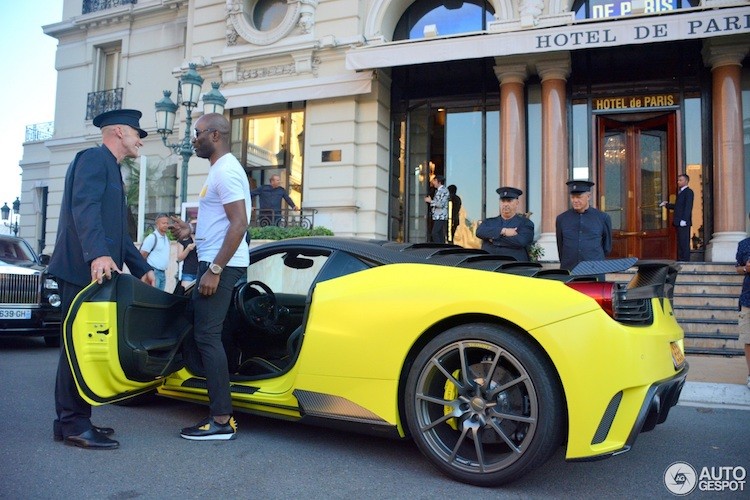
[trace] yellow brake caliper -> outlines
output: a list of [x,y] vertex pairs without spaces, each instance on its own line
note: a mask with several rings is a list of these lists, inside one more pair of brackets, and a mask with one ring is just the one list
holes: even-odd
[[[447,379],[444,386],[444,399],[448,401],[456,400],[458,396],[458,390],[454,383]],[[453,430],[458,430],[458,422],[455,417],[447,420],[446,422]],[[446,405],[444,407],[444,415],[450,414],[454,411],[453,407]],[[460,373],[460,369],[456,369],[451,375],[457,380],[458,380]]]

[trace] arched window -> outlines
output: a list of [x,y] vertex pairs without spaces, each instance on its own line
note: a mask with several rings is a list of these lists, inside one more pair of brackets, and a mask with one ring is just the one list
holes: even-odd
[[486,30],[487,23],[493,20],[494,11],[490,3],[482,0],[418,0],[406,10],[397,25],[394,33],[393,40],[421,39],[425,37],[425,28],[434,26],[434,30],[428,28],[428,33],[432,32],[432,36],[441,36],[480,31]]
[[[574,4],[572,9],[575,14],[575,19],[603,19],[622,16],[626,16],[632,14],[632,4],[631,0],[577,0]],[[695,7],[699,5],[700,0],[644,0],[644,14],[655,13],[672,11],[680,9]]]

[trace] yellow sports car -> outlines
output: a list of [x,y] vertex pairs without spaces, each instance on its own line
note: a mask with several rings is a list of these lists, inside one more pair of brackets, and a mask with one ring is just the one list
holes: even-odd
[[[637,262],[637,274],[628,285],[597,281],[592,278],[449,245],[411,244],[327,237],[293,239],[270,243],[252,250],[247,283],[238,283],[223,335],[231,373],[234,410],[412,440],[437,468],[456,480],[482,486],[497,485],[516,479],[542,464],[564,443],[568,460],[589,460],[629,451],[638,434],[664,421],[678,398],[688,370],[683,348],[683,333],[674,316],[671,299],[678,268],[670,261]],[[64,324],[64,343],[81,395],[94,405],[118,402],[150,393],[206,404],[208,395],[200,364],[193,362],[189,300],[149,287],[129,275],[119,275],[101,285],[93,283],[78,295]]]

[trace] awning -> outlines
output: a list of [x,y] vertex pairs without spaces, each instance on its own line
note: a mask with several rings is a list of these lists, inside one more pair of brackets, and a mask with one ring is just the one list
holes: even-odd
[[227,99],[226,108],[231,109],[287,102],[311,100],[370,93],[373,77],[372,72],[367,71],[331,77],[311,78],[305,80],[280,83],[276,81],[265,84],[255,83],[228,89],[222,89],[222,92]]
[[667,14],[631,16],[605,20],[584,20],[568,25],[499,33],[484,32],[477,34],[439,38],[402,41],[353,48],[346,53],[346,69],[360,70],[469,59],[575,50],[707,38],[750,33],[750,12],[746,6],[721,9],[696,9],[673,11]]

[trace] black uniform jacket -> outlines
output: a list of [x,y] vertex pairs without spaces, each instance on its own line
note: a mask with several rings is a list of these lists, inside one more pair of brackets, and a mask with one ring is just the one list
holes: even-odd
[[109,255],[121,270],[124,262],[133,275],[140,278],[151,269],[135,246],[127,230],[127,210],[123,183],[120,168],[114,156],[105,145],[79,152],[69,167],[66,176],[55,247],[49,266],[50,272],[65,281],[83,286],[91,282],[90,262],[98,257]]

